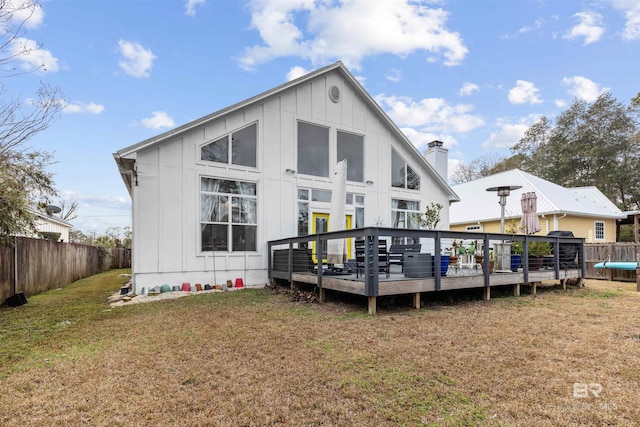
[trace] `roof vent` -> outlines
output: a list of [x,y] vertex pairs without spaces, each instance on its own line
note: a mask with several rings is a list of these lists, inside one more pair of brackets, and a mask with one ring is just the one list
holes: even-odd
[[329,92],[328,90],[329,98],[330,98],[332,102],[337,103],[340,101],[341,93],[340,95],[340,90],[337,86],[333,85],[329,87]]

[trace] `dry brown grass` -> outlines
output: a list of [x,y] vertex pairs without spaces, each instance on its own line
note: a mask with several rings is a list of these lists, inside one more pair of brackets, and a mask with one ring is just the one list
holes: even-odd
[[[378,317],[367,316],[365,302],[332,296],[326,305],[293,303],[284,295],[272,295],[267,289],[211,294],[110,309],[104,306],[67,323],[54,318],[56,328],[35,338],[23,328],[29,354],[11,355],[12,361],[0,360],[0,425],[93,425],[348,426],[437,425],[454,426],[485,425],[524,426],[635,425],[640,418],[637,402],[640,378],[640,295],[633,284],[587,280],[585,289],[542,288],[536,296],[494,298],[489,302],[459,297],[432,302],[419,311],[404,308],[400,298],[393,307],[379,307]],[[43,304],[45,296],[20,308],[0,311],[16,338],[19,317]],[[600,397],[574,397],[574,383],[601,384]],[[104,287],[95,296],[106,300]]]

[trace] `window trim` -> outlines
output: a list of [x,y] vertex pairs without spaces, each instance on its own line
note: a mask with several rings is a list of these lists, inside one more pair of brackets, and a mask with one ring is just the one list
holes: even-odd
[[[400,153],[400,152],[392,146],[390,146],[392,152],[390,157],[391,161],[391,166],[389,172],[391,173],[390,178],[390,185],[391,189],[399,189],[419,192],[421,185],[421,177],[416,168],[409,163]],[[394,152],[400,160],[404,162],[404,182],[402,187],[397,187],[393,185],[393,162]],[[409,168],[417,176],[418,180],[418,184],[417,188],[409,188],[408,183],[408,179],[409,175],[408,170]]]
[[[597,241],[604,241],[606,238],[606,233],[605,222],[603,221],[594,221],[594,240]],[[602,236],[598,238],[598,225],[601,225],[602,229]]]
[[[196,213],[197,217],[197,231],[198,235],[197,242],[197,252],[201,255],[209,256],[219,254],[237,255],[242,256],[247,253],[252,253],[254,254],[259,252],[259,230],[260,224],[259,181],[255,180],[237,179],[233,179],[229,177],[223,177],[206,174],[200,174],[198,181],[198,208]],[[230,199],[234,197],[246,198],[255,200],[256,210],[256,223],[237,223],[232,221],[232,214],[228,223],[206,221],[202,221],[202,194],[209,194],[224,195]],[[203,178],[227,181],[232,181],[252,184],[255,185],[255,195],[245,195],[233,193],[226,193],[206,191],[203,192],[202,187]],[[202,250],[202,224],[223,225],[227,226],[227,250]],[[233,227],[239,225],[246,225],[255,226],[255,234],[256,246],[255,250],[237,251],[233,251]]]
[[[309,121],[297,119],[295,129],[295,158],[297,173],[301,175],[319,178],[320,179],[330,179],[332,172],[331,166],[332,150],[332,126],[323,125]],[[301,171],[300,164],[300,123],[321,128],[328,130],[327,131],[327,176],[309,174],[305,172]]]
[[[239,168],[246,168],[252,170],[259,170],[259,134],[259,121],[256,120],[244,125],[216,136],[199,145],[196,153],[197,163],[215,166],[219,166]],[[256,166],[250,166],[233,163],[232,154],[233,156],[233,139],[232,135],[254,125],[256,126],[255,138],[255,160]],[[222,139],[227,138],[227,162],[220,162],[209,160],[202,159],[202,149],[206,146]]]
[[347,176],[347,181],[350,182],[360,183],[361,184],[365,182],[366,169],[365,160],[366,160],[365,149],[366,146],[365,135],[360,133],[343,130],[344,129],[335,128],[335,143],[336,163],[343,160],[338,158],[338,146],[339,142],[338,137],[339,133],[347,134],[359,137],[361,137],[361,141],[362,169],[362,178],[360,181],[356,180],[350,180]]

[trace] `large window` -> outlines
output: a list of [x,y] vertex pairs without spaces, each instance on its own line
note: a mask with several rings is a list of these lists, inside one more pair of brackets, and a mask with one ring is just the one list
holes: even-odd
[[410,165],[392,148],[391,177],[392,187],[419,190],[420,188],[420,177]]
[[[394,228],[419,229],[420,228],[419,219],[421,214],[420,211],[419,201],[415,201],[398,199],[392,199],[392,222]],[[412,238],[392,238],[392,244],[408,244],[415,243]]]
[[201,177],[201,186],[200,218],[201,226],[201,251],[256,251],[257,211],[257,192],[255,183]]
[[347,159],[347,181],[364,182],[364,136],[338,131],[337,134],[337,162]]
[[297,168],[299,173],[304,174],[325,177],[329,177],[329,128],[318,126],[303,122],[298,122],[298,163]]
[[257,166],[256,158],[257,156],[257,124],[254,124],[234,132],[201,147],[201,160],[253,167]]

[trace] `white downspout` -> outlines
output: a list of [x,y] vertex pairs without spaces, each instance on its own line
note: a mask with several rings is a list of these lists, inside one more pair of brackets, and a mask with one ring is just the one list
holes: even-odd
[[559,230],[559,220],[560,220],[567,216],[566,212],[565,214],[564,214],[558,218],[555,214],[554,217],[554,230]]

